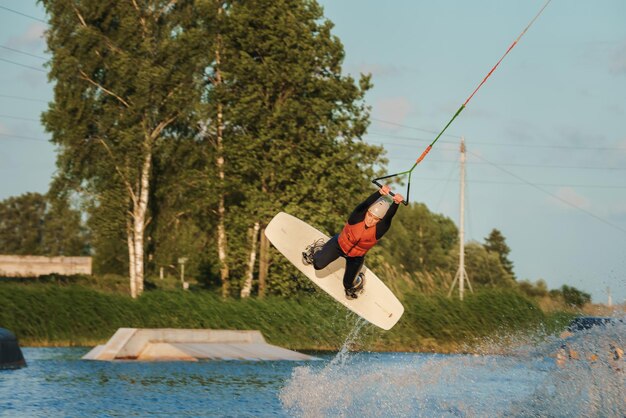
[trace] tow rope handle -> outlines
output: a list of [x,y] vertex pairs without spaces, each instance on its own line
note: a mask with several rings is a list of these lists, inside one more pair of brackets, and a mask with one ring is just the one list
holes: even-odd
[[[384,186],[378,181],[380,180],[403,175],[408,174],[408,180],[406,194],[405,198],[402,202],[406,207],[409,202],[410,187],[411,175],[416,166],[422,161],[432,148],[433,143],[427,147],[416,161],[411,169],[407,171],[399,173],[389,175],[376,178],[372,180],[372,183],[382,188]],[[390,191],[391,197],[396,195]]]
[[[378,181],[380,180],[392,177],[397,176],[397,174],[393,174],[391,175],[385,176],[377,178],[372,180],[372,183],[376,185],[381,188],[384,186]],[[407,206],[409,202],[410,183],[410,179],[409,182],[407,186],[407,192],[405,198],[401,203]],[[396,195],[395,194],[394,192],[390,191],[389,193],[392,197]],[[404,173],[400,173],[398,174],[402,174]]]

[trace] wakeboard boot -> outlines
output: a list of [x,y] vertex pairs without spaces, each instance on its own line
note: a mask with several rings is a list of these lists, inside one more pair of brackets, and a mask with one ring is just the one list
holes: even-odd
[[360,272],[355,278],[353,282],[352,287],[345,289],[346,299],[357,299],[360,294],[364,292],[365,277],[363,272]]
[[316,253],[321,250],[325,243],[323,237],[313,242],[312,244],[308,245],[302,253],[302,260],[303,264],[308,265],[313,265],[313,258]]

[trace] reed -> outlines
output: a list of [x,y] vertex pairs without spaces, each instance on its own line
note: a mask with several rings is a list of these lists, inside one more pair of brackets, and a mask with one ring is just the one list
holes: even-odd
[[[12,330],[24,346],[89,346],[106,341],[119,327],[163,328],[259,329],[270,343],[297,350],[336,350],[344,345],[346,337],[359,319],[324,294],[317,292],[296,298],[269,297],[262,299],[223,299],[213,292],[197,289],[193,291],[171,290],[148,290],[136,301],[122,294],[75,283],[63,283],[39,282],[27,284],[1,282],[0,287],[0,326]],[[354,349],[378,351],[427,351],[450,352],[467,350],[468,344],[480,338],[504,333],[534,330],[539,327],[557,329],[570,317],[554,314],[546,314],[530,299],[513,290],[484,289],[468,296],[463,302],[437,294],[431,295],[408,293],[402,296],[406,311],[399,323],[390,331],[386,332],[370,325],[363,327],[357,340],[352,342]]]

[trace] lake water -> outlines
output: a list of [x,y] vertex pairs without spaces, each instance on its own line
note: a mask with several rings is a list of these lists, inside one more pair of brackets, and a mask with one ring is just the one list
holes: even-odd
[[[349,348],[358,338],[358,325],[341,352],[318,355],[323,360],[311,362],[249,362],[227,361],[190,363],[178,362],[98,362],[80,360],[89,348],[23,348],[29,366],[20,370],[0,372],[0,416],[17,417],[152,416],[212,416],[253,417],[276,416],[414,417],[513,416],[575,416],[626,417],[624,358],[617,360],[609,354],[612,346],[626,343],[623,328],[581,333],[567,341],[568,349],[575,349],[579,360],[569,360],[559,367],[553,357],[564,342],[555,338],[533,343],[519,343],[504,355],[456,355],[350,352]],[[485,342],[485,349],[501,349],[498,342]]]

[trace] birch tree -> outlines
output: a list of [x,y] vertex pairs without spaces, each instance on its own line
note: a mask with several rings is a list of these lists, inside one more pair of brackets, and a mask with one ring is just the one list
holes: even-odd
[[[46,37],[51,55],[49,79],[55,83],[53,100],[43,118],[46,128],[52,135],[52,142],[58,146],[57,164],[59,173],[56,181],[79,192],[92,203],[93,215],[98,216],[98,208],[116,206],[123,208],[116,216],[117,222],[124,225],[128,255],[131,297],[136,297],[143,292],[145,230],[150,221],[148,208],[152,176],[153,159],[165,142],[176,138],[175,125],[192,123],[195,107],[199,100],[201,81],[199,75],[206,64],[202,53],[209,42],[196,18],[205,11],[193,1],[139,0],[112,2],[97,2],[85,0],[41,0],[48,14],[50,27]],[[122,191],[113,195],[112,190]]]
[[228,245],[226,229],[226,208],[225,201],[227,192],[226,188],[225,177],[224,144],[224,106],[219,91],[223,88],[222,65],[223,37],[222,34],[224,26],[224,9],[225,5],[223,1],[217,0],[215,4],[217,12],[214,54],[212,73],[209,78],[213,91],[217,91],[218,93],[212,96],[215,100],[213,112],[209,110],[210,115],[214,116],[215,126],[214,132],[215,160],[215,166],[218,178],[216,179],[217,205],[217,245],[221,285],[222,283],[222,296],[225,297],[229,295],[230,289],[230,273],[228,255]]

